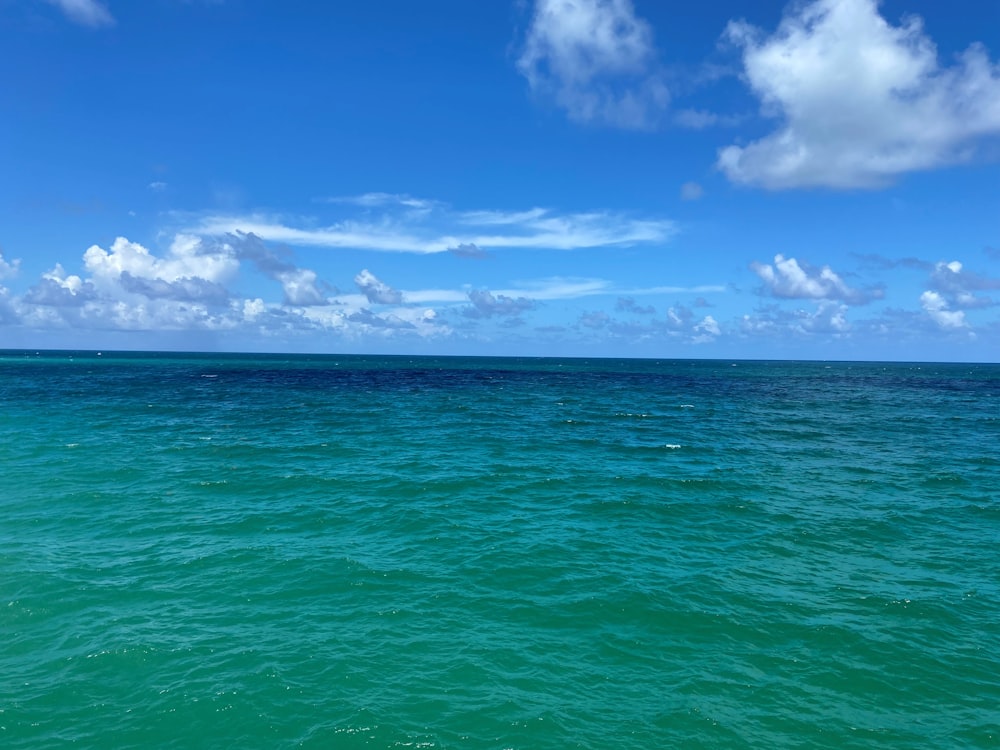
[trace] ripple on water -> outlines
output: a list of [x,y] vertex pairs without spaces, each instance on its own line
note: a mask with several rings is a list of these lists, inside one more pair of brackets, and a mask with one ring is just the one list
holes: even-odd
[[997,368],[805,363],[595,362],[356,359],[128,358],[105,353],[98,365],[39,360],[12,368],[0,360],[0,504],[4,519],[0,549],[0,743],[13,749],[47,746],[568,747],[981,748],[999,741],[1000,595],[994,549],[1000,534],[1000,463],[985,447],[997,444]]

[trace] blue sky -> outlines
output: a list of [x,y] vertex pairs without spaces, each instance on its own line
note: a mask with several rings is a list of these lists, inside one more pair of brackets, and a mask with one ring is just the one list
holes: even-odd
[[385,0],[275,3],[262,0],[0,0],[0,347],[538,355],[999,361],[1000,347],[1000,6],[995,0],[837,0],[671,3],[644,0]]

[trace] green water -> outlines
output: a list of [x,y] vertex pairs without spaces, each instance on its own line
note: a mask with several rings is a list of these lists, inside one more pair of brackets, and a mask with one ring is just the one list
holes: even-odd
[[0,352],[0,747],[353,748],[988,748],[1000,744],[1000,365],[974,365],[223,356]]

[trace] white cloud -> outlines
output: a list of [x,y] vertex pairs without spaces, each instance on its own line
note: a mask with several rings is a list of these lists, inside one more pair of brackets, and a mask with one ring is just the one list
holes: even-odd
[[354,281],[368,300],[374,304],[400,304],[403,298],[401,293],[380,280],[367,269],[363,269],[360,273],[355,276]]
[[[487,292],[497,298],[524,299],[535,301],[569,300],[595,296],[617,296],[618,310],[646,314],[654,312],[654,308],[638,306],[630,295],[646,296],[653,295],[706,292],[724,292],[725,286],[708,286],[690,287],[666,286],[637,289],[619,287],[609,280],[596,278],[548,277],[544,278],[515,281],[511,287],[491,290]],[[372,294],[340,294],[335,297],[335,301],[352,309],[358,309],[369,303],[379,302],[376,285],[384,287],[389,295],[400,295],[400,303],[411,305],[434,303],[452,304],[469,301],[471,290],[467,287],[463,289],[393,289],[366,271],[361,271],[355,282]],[[396,304],[390,301],[384,304]]]
[[744,314],[738,323],[739,331],[745,335],[765,334],[769,336],[825,334],[837,338],[846,338],[850,333],[851,327],[846,318],[847,305],[822,299],[813,311],[803,309],[787,310],[775,306],[759,310],[754,315]]
[[787,258],[779,254],[774,257],[774,265],[753,262],[750,267],[761,279],[764,283],[763,291],[770,296],[789,299],[838,300],[854,303],[863,303],[881,296],[881,289],[863,291],[851,288],[828,266],[823,266],[820,270],[802,268],[795,258]]
[[715,341],[721,334],[721,330],[718,323],[712,315],[707,315],[697,324],[692,328],[693,332],[692,343],[697,344],[709,343]]
[[624,294],[637,295],[675,294],[682,293],[718,293],[726,291],[725,285],[698,285],[693,287],[673,286],[662,286],[641,288],[625,289],[619,291]]
[[220,283],[232,277],[238,269],[238,262],[227,245],[207,249],[200,238],[182,234],[175,237],[165,258],[154,256],[146,247],[118,236],[108,251],[96,245],[92,246],[84,253],[84,264],[97,283],[118,284],[124,273],[133,278],[172,283],[187,279],[198,279],[214,283]]
[[693,330],[709,337],[716,337],[722,334],[718,322],[710,315],[706,315],[699,323],[695,325]]
[[482,211],[458,213],[448,211],[387,213],[374,219],[346,220],[321,228],[302,221],[303,226],[294,226],[288,219],[260,214],[241,216],[212,215],[204,217],[185,231],[204,236],[253,235],[264,240],[302,246],[426,254],[453,252],[459,247],[469,251],[473,247],[481,253],[494,249],[544,249],[567,250],[668,242],[678,231],[675,222],[665,219],[642,219],[601,211],[563,214],[536,208],[528,211],[514,212]]
[[319,287],[323,286],[314,270],[303,268],[295,268],[281,271],[275,276],[282,286],[286,303],[295,306],[320,305],[327,303],[327,299]]
[[447,247],[440,248],[416,236],[378,224],[351,222],[344,222],[323,228],[299,228],[287,225],[281,218],[255,214],[246,216],[208,216],[187,231],[208,236],[222,236],[230,234],[254,235],[266,241],[287,243],[291,245],[336,248],[351,248],[380,251],[420,253],[443,252]]
[[[467,300],[467,292],[455,289],[421,289],[419,290],[404,290],[401,292],[406,302],[413,304],[424,304],[432,302],[454,303],[459,302],[463,302]],[[337,299],[344,301],[347,296],[342,296]]]
[[933,288],[944,295],[949,302],[960,308],[988,307],[996,303],[991,297],[977,294],[975,292],[1000,289],[1000,280],[967,271],[959,260],[946,263],[942,262],[936,263],[930,277],[930,282]]
[[[711,314],[698,319],[690,308],[683,305],[668,307],[664,318],[653,317],[642,320],[632,319],[623,320],[614,317],[601,310],[588,311],[580,315],[574,328],[592,340],[597,337],[635,344],[660,341],[666,339],[696,345],[710,342],[722,335],[722,328]],[[627,304],[624,309],[618,307],[618,311],[632,312]]]
[[328,302],[325,292],[333,291],[329,285],[321,281],[315,271],[297,266],[289,260],[289,251],[276,251],[268,247],[261,238],[253,234],[235,233],[225,238],[222,247],[231,252],[236,259],[250,261],[267,277],[281,284],[284,293],[285,303],[292,305],[322,305]]
[[20,259],[15,259],[12,261],[5,260],[2,253],[0,253],[0,279],[11,278],[17,275],[20,263]]
[[533,299],[539,300],[573,299],[587,296],[608,294],[613,293],[611,282],[601,279],[588,279],[560,277],[549,277],[549,278],[519,282],[516,288],[496,290],[497,294],[509,297],[528,296]]
[[57,264],[53,269],[43,274],[39,282],[29,289],[23,298],[31,304],[58,307],[69,307],[82,305],[86,302],[96,298],[96,290],[91,282],[83,280],[80,276],[67,274],[61,264]]
[[534,93],[551,99],[574,120],[631,128],[647,128],[654,125],[669,103],[669,92],[657,64],[652,29],[647,22],[636,15],[631,0],[536,0],[533,16],[517,66]]
[[950,310],[946,301],[941,295],[933,291],[925,291],[920,298],[921,305],[924,310],[938,326],[944,329],[959,329],[967,327],[965,319],[965,314],[962,310],[954,311]]
[[156,181],[149,183],[147,187],[151,190],[155,192],[161,192],[165,190],[168,186],[166,182],[160,181]]
[[372,208],[396,205],[419,210],[431,210],[439,204],[435,201],[417,198],[408,195],[383,192],[371,192],[355,196],[340,196],[321,199],[325,202],[354,205],[367,208]]
[[528,210],[520,211],[506,211],[488,210],[468,211],[462,212],[459,216],[459,221],[464,224],[479,226],[503,226],[529,224],[545,217],[549,212],[545,209],[536,207]]
[[243,315],[244,319],[251,321],[255,320],[264,314],[267,308],[264,302],[260,297],[253,299],[247,299],[243,301]]
[[114,25],[115,20],[105,5],[97,0],[48,0],[49,3],[59,8],[71,21],[86,26],[97,27]]
[[743,49],[744,78],[761,101],[763,114],[781,119],[779,130],[746,146],[733,145],[719,151],[718,166],[732,181],[775,189],[804,187],[871,188],[885,185],[901,174],[969,161],[979,138],[1000,135],[1000,66],[991,63],[982,45],[971,45],[953,67],[941,67],[933,41],[924,33],[920,18],[908,17],[898,26],[891,25],[878,12],[876,0],[815,0],[804,5],[794,5],[771,37],[742,22],[730,22],[725,35]]

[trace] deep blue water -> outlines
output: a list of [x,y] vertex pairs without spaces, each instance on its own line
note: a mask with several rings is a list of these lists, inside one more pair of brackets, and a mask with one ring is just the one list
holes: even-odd
[[1000,365],[222,355],[5,352],[0,361],[0,747],[61,747],[798,748],[987,748],[1000,742]]

